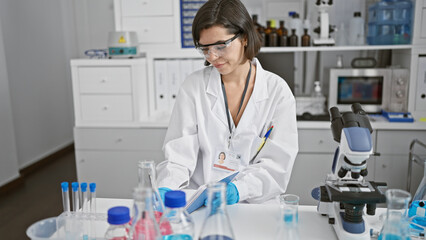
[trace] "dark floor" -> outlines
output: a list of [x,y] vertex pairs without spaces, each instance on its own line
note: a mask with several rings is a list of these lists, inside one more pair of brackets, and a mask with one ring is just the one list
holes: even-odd
[[76,181],[76,172],[74,152],[71,150],[61,157],[45,166],[26,176],[23,184],[0,197],[0,239],[17,240],[29,239],[26,235],[26,229],[33,223],[42,219],[59,215],[62,211],[62,199],[60,183],[64,181],[71,182]]

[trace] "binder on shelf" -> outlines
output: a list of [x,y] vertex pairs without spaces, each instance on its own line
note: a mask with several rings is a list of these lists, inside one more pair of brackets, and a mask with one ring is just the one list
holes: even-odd
[[180,61],[178,60],[167,60],[167,68],[168,90],[168,94],[167,94],[169,101],[169,110],[171,111],[174,105],[178,92],[180,85],[180,70],[179,65],[180,67]]
[[167,61],[163,60],[155,60],[154,62],[155,84],[155,109],[158,111],[165,111],[169,109],[169,105],[168,90],[168,80]]

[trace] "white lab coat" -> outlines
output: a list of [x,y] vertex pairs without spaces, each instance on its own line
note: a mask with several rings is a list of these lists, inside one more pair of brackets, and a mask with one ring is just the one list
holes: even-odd
[[[238,189],[240,200],[252,203],[260,203],[270,199],[285,191],[289,182],[294,161],[298,151],[298,139],[294,96],[285,81],[278,76],[263,69],[258,60],[254,58],[253,62],[256,66],[256,72],[254,89],[237,127],[234,131],[233,140],[229,149],[242,155],[239,169],[239,173],[233,182]],[[221,87],[220,73],[213,67],[207,67],[190,75],[184,82],[179,91],[170,121],[163,148],[166,160],[158,164],[157,168],[158,178],[158,186],[174,189],[188,187],[196,189],[201,185],[221,178],[230,174],[213,168],[213,162],[217,155],[217,149],[228,149],[228,143],[229,131],[223,95]],[[249,161],[256,153],[261,141],[271,124],[274,126],[270,136],[263,148],[253,162]],[[233,121],[230,117],[233,126]]]

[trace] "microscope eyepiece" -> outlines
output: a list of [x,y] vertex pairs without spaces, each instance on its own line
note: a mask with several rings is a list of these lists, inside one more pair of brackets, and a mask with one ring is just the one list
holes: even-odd
[[330,117],[331,119],[330,120],[332,121],[336,119],[341,117],[341,114],[338,108],[337,107],[333,107],[329,109]]
[[365,112],[362,108],[361,104],[359,103],[353,103],[351,107],[352,111],[356,114],[360,114],[363,115],[367,114]]

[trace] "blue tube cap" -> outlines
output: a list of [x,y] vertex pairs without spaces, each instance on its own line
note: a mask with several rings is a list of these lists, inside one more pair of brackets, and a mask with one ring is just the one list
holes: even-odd
[[130,220],[130,212],[128,207],[122,206],[119,206],[111,208],[108,211],[108,222],[109,224],[118,225],[124,224],[129,222]]
[[186,204],[185,192],[178,190],[175,191],[170,191],[165,193],[165,201],[164,203],[166,207],[175,208],[184,207]]
[[74,192],[78,191],[79,185],[79,183],[77,182],[72,182],[71,187],[72,185],[72,189]]
[[90,192],[92,192],[92,193],[96,191],[96,183],[90,183],[89,188],[90,188]]
[[84,182],[80,184],[80,187],[82,192],[86,192],[87,190],[87,184],[88,183]]
[[62,181],[61,186],[63,192],[67,192],[69,187],[69,186],[68,182],[63,182]]

